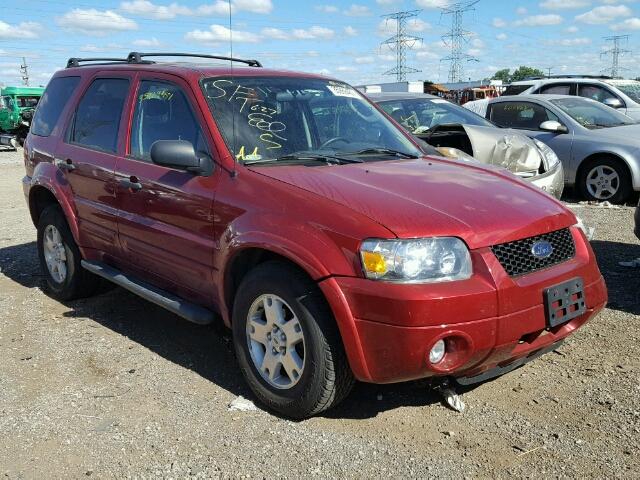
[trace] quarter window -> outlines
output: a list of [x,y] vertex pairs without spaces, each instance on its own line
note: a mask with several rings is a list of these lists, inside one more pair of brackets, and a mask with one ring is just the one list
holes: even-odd
[[31,126],[31,133],[36,135],[45,137],[50,135],[58,120],[65,106],[75,90],[81,77],[74,76],[72,77],[58,77],[51,80],[38,104]]
[[542,123],[550,120],[559,121],[557,116],[544,107],[538,104],[526,102],[500,102],[495,104],[491,105],[490,119],[502,127],[531,130],[538,130]]
[[82,98],[77,108],[69,138],[70,143],[85,146],[89,148],[111,153],[115,153],[117,149],[118,132],[124,104],[129,86],[129,79],[112,78],[110,79],[96,79],[90,86]]
[[191,142],[196,151],[207,153],[208,151],[202,132],[185,94],[178,86],[170,83],[154,81],[142,81],[137,95],[131,135],[130,156],[150,162],[150,152],[152,144],[159,140],[185,140]]

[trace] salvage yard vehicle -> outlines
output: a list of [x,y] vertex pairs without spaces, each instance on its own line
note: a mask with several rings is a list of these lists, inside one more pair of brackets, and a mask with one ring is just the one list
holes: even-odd
[[18,87],[4,87],[0,92],[0,144],[15,146],[15,143],[22,145],[28,132],[33,113],[44,90],[42,87],[29,87],[22,86]]
[[634,191],[640,191],[640,152],[638,145],[640,126],[631,118],[597,101],[579,97],[540,94],[503,97],[488,102],[486,117],[499,126],[516,129],[533,138],[545,143],[554,150],[564,165],[565,179],[567,184],[576,186],[584,198],[591,201],[608,201],[612,203],[624,203]]
[[604,76],[551,76],[553,77],[531,78],[526,80],[515,82],[508,86],[502,96],[507,96],[525,94],[546,94],[578,96],[595,100],[618,110],[640,122],[640,82],[636,80],[616,79]]
[[634,234],[640,239],[640,200],[636,208],[634,216],[635,222]]
[[[415,139],[347,83],[321,76],[265,69],[254,59],[216,65],[210,60],[226,58],[185,54],[148,54],[133,52],[126,59],[99,64],[74,58],[50,80],[25,145],[24,191],[37,232],[37,248],[49,293],[62,301],[93,295],[102,277],[197,324],[209,324],[220,318],[231,330],[239,367],[254,394],[266,407],[287,417],[304,418],[322,412],[344,400],[355,380],[388,383],[431,377],[471,384],[499,376],[553,349],[602,309],[607,301],[606,287],[589,244],[570,210],[538,189],[494,167],[426,156]],[[179,56],[208,59],[195,63],[153,62],[154,58]]]
[[516,175],[538,187],[557,198],[561,197],[564,187],[564,177],[562,165],[555,153],[544,143],[537,140],[532,140],[517,131],[501,129],[494,124],[462,107],[432,95],[417,93],[381,93],[368,95],[369,98],[380,105],[383,110],[414,135],[437,149],[442,154],[449,157],[473,160],[506,168]]

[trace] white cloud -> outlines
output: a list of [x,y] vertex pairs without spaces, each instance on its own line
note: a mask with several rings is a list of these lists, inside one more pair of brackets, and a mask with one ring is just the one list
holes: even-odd
[[23,22],[18,24],[12,25],[2,21],[0,21],[0,38],[6,39],[11,38],[38,38],[38,31],[42,29],[41,24],[34,22]]
[[427,22],[424,21],[420,19],[412,19],[407,22],[407,30],[410,32],[422,32],[431,28],[431,25]]
[[524,26],[531,27],[544,26],[557,25],[563,22],[562,17],[556,14],[542,14],[540,15],[535,15],[529,16],[515,22],[514,23],[515,26]]
[[344,33],[348,36],[352,37],[358,35],[358,31],[353,27],[351,26],[346,26],[344,29]]
[[348,9],[343,11],[344,16],[345,15],[354,17],[367,16],[371,15],[371,11],[370,11],[369,7],[362,5],[356,4],[352,4]]
[[208,30],[196,30],[190,31],[185,34],[185,39],[191,41],[211,45],[211,44],[228,43],[232,37],[234,42],[251,43],[255,43],[261,40],[259,36],[251,32],[234,30],[233,31],[222,25],[214,24],[210,26]]
[[158,40],[157,38],[153,37],[149,39],[139,39],[132,41],[133,45],[141,47],[158,47],[163,46],[163,43]]
[[524,7],[520,7],[516,9],[516,13],[519,15],[526,15],[528,13],[528,9]]
[[291,37],[288,33],[280,29],[268,27],[261,30],[261,34],[266,37],[269,38],[281,40],[287,40]]
[[324,27],[317,26],[313,26],[308,29],[293,29],[292,34],[293,38],[304,40],[318,39],[327,40],[333,39],[336,33],[332,30]]
[[499,33],[501,34],[496,35],[496,39],[502,41],[506,40],[508,38],[507,34],[503,33]]
[[570,33],[577,33],[579,30],[579,28],[575,26],[571,26],[567,28],[566,27],[565,32]]
[[[229,3],[225,0],[216,0],[216,2],[211,4],[205,4],[198,6],[195,10],[194,14],[201,16],[228,16],[230,11],[230,7]],[[236,6],[232,4],[231,7],[232,12],[236,12],[237,10]]]
[[338,66],[336,69],[337,71],[342,72],[355,72],[359,70],[355,67],[351,66]]
[[508,25],[507,24],[502,18],[494,18],[492,22],[492,25],[497,28],[502,28]]
[[567,47],[585,45],[591,44],[591,39],[584,37],[580,37],[578,38],[571,38],[556,40],[548,40],[546,43],[551,46],[558,46],[556,45]]
[[111,10],[102,11],[95,9],[86,9],[74,8],[56,20],[59,26],[65,29],[81,33],[88,35],[103,36],[114,32],[134,30],[138,28],[136,22],[117,13]]
[[392,5],[399,2],[399,0],[376,0],[376,2],[378,5],[382,5],[386,6],[388,5]]
[[318,5],[314,7],[316,8],[315,9],[324,13],[335,13],[339,11],[339,10],[336,6],[330,5]]
[[540,3],[540,7],[545,9],[554,10],[569,9],[573,9],[587,7],[591,5],[591,0],[546,0]]
[[435,9],[445,7],[451,4],[451,0],[416,0],[416,5],[421,8],[428,9]]
[[244,11],[255,13],[263,14],[270,13],[273,9],[273,5],[271,0],[234,0],[232,3],[233,6],[239,10]]
[[615,31],[626,30],[640,30],[640,18],[635,17],[624,20],[623,22],[611,26],[611,29]]
[[577,21],[589,24],[607,24],[618,18],[631,16],[632,12],[630,8],[624,5],[615,5],[613,6],[600,6],[575,17]]
[[360,57],[356,57],[354,60],[356,64],[372,64],[375,62],[375,58],[372,56],[364,56]]
[[134,0],[132,1],[126,1],[121,3],[120,8],[129,14],[142,16],[148,18],[160,20],[166,20],[175,18],[178,15],[191,15],[192,11],[188,7],[175,3],[166,6],[162,5],[157,5],[148,0]]

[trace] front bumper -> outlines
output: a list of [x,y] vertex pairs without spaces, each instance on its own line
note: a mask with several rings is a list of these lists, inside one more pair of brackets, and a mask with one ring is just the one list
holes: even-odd
[[546,192],[558,199],[561,198],[565,185],[564,170],[561,162],[559,162],[554,169],[527,180],[531,183]]
[[[465,281],[426,285],[397,285],[350,277],[330,278],[320,283],[337,319],[352,370],[358,380],[377,383],[390,383],[437,376],[450,376],[458,378],[474,378],[486,372],[500,370],[555,345],[596,315],[606,305],[607,295],[605,283],[598,269],[591,248],[580,230],[573,228],[572,233],[576,242],[576,255],[573,259],[550,268],[519,277],[509,277],[488,248],[472,252],[475,276]],[[583,315],[554,328],[547,328],[543,302],[543,290],[575,277],[583,278],[587,310]],[[435,365],[429,364],[428,355],[431,348],[441,338],[446,338],[448,352],[443,361]]]

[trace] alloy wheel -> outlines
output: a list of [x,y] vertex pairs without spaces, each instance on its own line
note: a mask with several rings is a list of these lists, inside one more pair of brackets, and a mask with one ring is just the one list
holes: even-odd
[[604,201],[613,198],[620,187],[620,178],[618,172],[612,167],[605,165],[599,165],[590,170],[586,177],[586,187],[589,194],[598,200]]
[[43,252],[48,271],[55,282],[60,284],[64,283],[67,277],[67,260],[66,249],[61,235],[58,229],[53,225],[47,225],[44,232],[43,241]]
[[256,299],[249,310],[246,325],[246,336],[249,351],[253,364],[264,380],[271,386],[278,389],[289,389],[298,383],[303,373],[305,362],[305,347],[304,334],[301,323],[289,305],[277,295],[265,294]]

